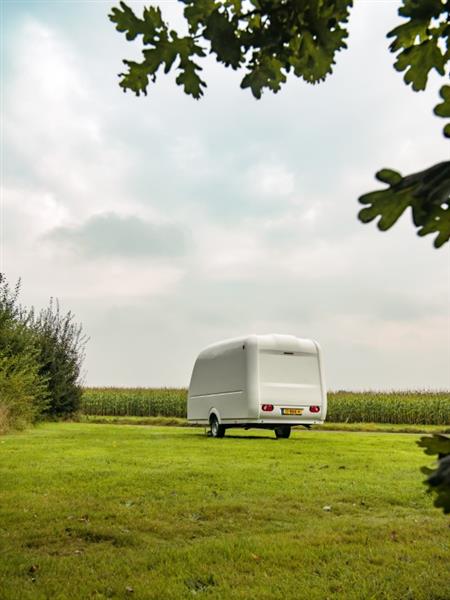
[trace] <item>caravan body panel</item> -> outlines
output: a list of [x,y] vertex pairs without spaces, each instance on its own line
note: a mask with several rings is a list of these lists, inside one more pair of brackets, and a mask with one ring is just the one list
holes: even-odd
[[[325,420],[327,406],[325,386],[320,348],[316,342],[287,335],[254,335],[231,339],[211,345],[201,352],[195,363],[189,388],[188,401],[188,420],[193,423],[207,424],[213,412],[221,423],[225,425],[288,425],[321,423]],[[314,413],[309,412],[311,407],[318,407],[319,411]]]

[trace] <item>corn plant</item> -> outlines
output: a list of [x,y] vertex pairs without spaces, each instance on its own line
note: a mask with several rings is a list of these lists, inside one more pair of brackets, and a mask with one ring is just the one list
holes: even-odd
[[[450,393],[446,392],[412,391],[368,392],[353,392],[339,391],[328,393],[328,409],[327,420],[331,422],[366,422],[421,425],[425,424],[450,425]],[[85,388],[83,393],[82,408],[84,413],[92,415],[129,416],[153,416],[186,417],[187,390],[182,388]]]

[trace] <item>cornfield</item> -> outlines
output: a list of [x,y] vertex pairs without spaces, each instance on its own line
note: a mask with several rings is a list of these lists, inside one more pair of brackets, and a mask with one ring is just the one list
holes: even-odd
[[[339,391],[328,393],[328,407],[327,422],[363,422],[417,425],[421,424],[450,425],[450,392],[395,391],[391,392],[351,392]],[[128,416],[153,416],[186,417],[186,408],[187,390],[178,388],[84,388],[81,411],[89,415]]]
[[89,415],[125,416],[153,416],[186,417],[187,390],[178,388],[84,388],[81,406],[82,412]]
[[450,425],[450,392],[425,392],[419,391],[389,392],[351,392],[339,391],[328,394],[328,405],[327,422],[362,422],[422,425],[426,424],[435,425]]

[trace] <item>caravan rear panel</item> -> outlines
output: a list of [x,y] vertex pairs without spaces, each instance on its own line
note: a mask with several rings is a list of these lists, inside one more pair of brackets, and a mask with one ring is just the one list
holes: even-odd
[[205,349],[197,358],[190,383],[188,399],[188,420],[193,423],[208,424],[213,414],[223,426],[249,426],[308,425],[323,422],[326,416],[327,403],[320,348],[316,342],[287,335],[254,335],[217,343]]

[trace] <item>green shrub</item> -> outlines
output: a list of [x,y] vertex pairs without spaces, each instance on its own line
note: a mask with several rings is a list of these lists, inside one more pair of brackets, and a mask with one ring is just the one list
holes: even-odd
[[27,310],[19,304],[20,280],[12,290],[4,275],[0,273],[0,432],[13,428],[20,428],[42,416],[54,416],[59,417],[72,414],[79,409],[82,392],[80,377],[86,339],[83,335],[81,325],[75,323],[71,312],[62,315],[57,301],[50,300],[50,306],[36,314],[34,309]]
[[0,275],[0,431],[5,431],[10,428],[20,428],[37,419],[46,408],[48,394],[46,380],[40,372],[39,349],[36,338],[30,329],[26,312],[18,303],[18,296],[20,288],[20,280],[12,291],[1,273]]
[[39,350],[40,376],[47,381],[49,396],[49,402],[45,411],[47,415],[58,417],[70,415],[79,410],[82,395],[81,378],[81,370],[87,339],[82,332],[82,326],[74,322],[74,316],[70,311],[65,314],[61,313],[58,301],[51,299],[49,306],[37,315],[30,311],[30,326],[36,339]]
[[0,405],[1,419],[0,431],[5,431],[11,428],[20,429],[37,420],[46,409],[48,393],[45,381],[39,376],[39,366],[33,355],[19,354],[12,356],[0,355]]

